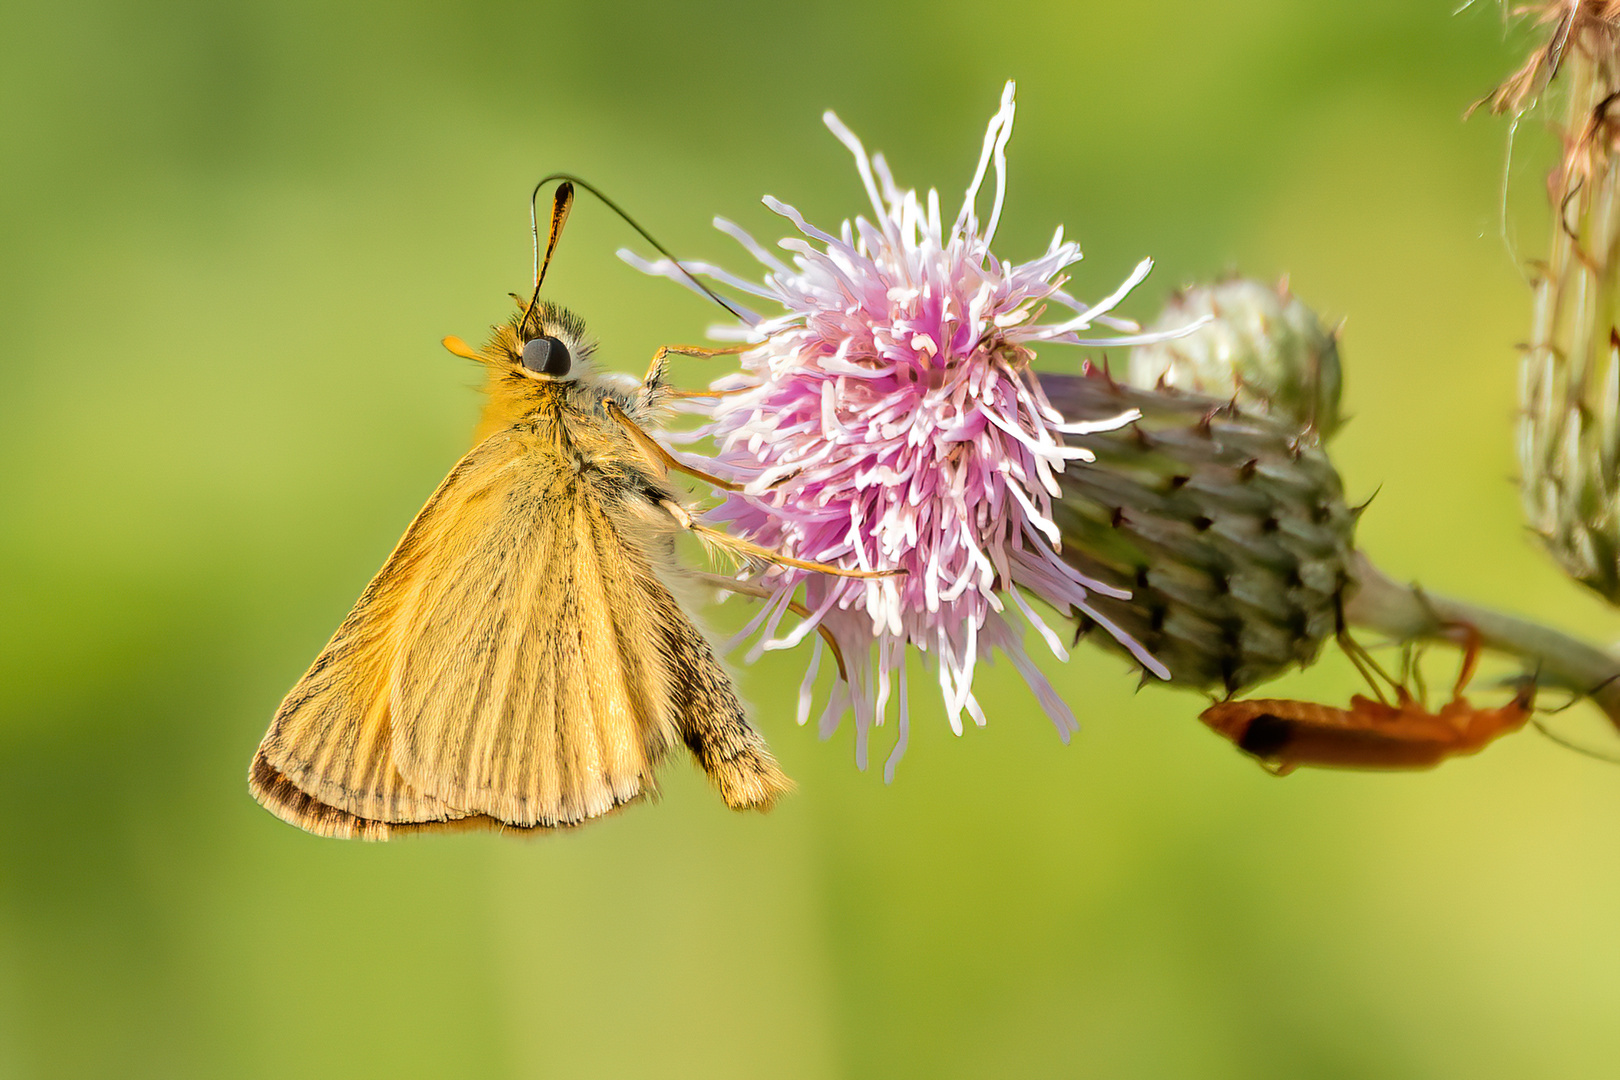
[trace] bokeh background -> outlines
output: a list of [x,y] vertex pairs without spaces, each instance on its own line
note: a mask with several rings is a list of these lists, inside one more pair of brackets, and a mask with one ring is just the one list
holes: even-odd
[[[825,225],[864,206],[851,160],[818,119],[831,106],[910,183],[959,198],[1004,80],[1020,83],[1001,252],[1028,257],[1061,221],[1086,245],[1077,294],[1103,295],[1145,254],[1160,261],[1128,311],[1149,319],[1171,287],[1232,268],[1280,276],[1345,332],[1350,424],[1334,446],[1352,499],[1378,493],[1359,536],[1389,573],[1603,639],[1620,621],[1560,577],[1523,532],[1512,482],[1515,347],[1529,324],[1521,266],[1542,248],[1546,132],[1522,126],[1503,223],[1506,125],[1460,113],[1518,61],[1528,41],[1483,0],[1453,16],[1454,0],[845,4],[208,3],[21,2],[0,6],[0,568],[0,1075],[23,1077],[339,1076],[960,1077],[1612,1077],[1620,1057],[1620,770],[1527,733],[1427,775],[1265,774],[1197,723],[1198,696],[1136,686],[1119,660],[1090,650],[1047,668],[1086,726],[1065,748],[1005,663],[980,673],[991,725],[953,738],[937,703],[924,700],[896,783],[856,770],[848,725],[826,744],[791,721],[801,655],[771,654],[739,680],[799,792],[767,818],[729,814],[686,760],[669,767],[664,799],[566,837],[449,836],[373,846],[309,838],[254,806],[243,774],[270,715],[470,436],[477,374],[436,345],[447,332],[476,339],[528,278],[527,189],[541,173],[564,167],[596,180],[678,251],[749,270],[747,258],[707,225],[715,213],[780,236],[757,198],[774,193]],[[715,310],[614,260],[628,230],[587,199],[572,220],[550,287],[592,324],[609,365],[639,372],[658,343],[700,339]],[[1359,684],[1334,653],[1273,692],[1343,701]],[[1603,726],[1576,709],[1553,720],[1598,743]],[[1042,364],[1071,371],[1080,356],[1053,349]],[[711,621],[735,628],[746,609],[731,603]]]

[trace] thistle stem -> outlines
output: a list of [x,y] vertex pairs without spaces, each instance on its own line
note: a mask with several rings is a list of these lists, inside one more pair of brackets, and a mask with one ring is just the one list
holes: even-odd
[[1461,644],[1467,626],[1477,632],[1484,647],[1519,658],[1535,671],[1541,685],[1553,685],[1590,697],[1620,730],[1620,659],[1560,631],[1507,614],[1428,592],[1415,585],[1400,585],[1379,571],[1362,552],[1356,553],[1354,574],[1359,586],[1343,607],[1349,625],[1381,633],[1402,642],[1429,640]]

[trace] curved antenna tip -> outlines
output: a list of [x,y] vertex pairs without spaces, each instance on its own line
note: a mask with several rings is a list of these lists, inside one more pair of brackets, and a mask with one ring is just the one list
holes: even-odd
[[[572,174],[559,172],[547,175],[537,182],[531,195],[531,223],[535,242],[536,286],[534,297],[538,298],[540,282],[562,223],[571,208],[575,186],[589,192],[617,215],[656,250],[670,261],[700,291],[741,322],[749,322],[740,311],[694,275],[685,265],[614,201],[592,184]],[[554,198],[551,240],[543,262],[540,256],[537,203],[539,195],[546,185],[555,181],[560,182]]]

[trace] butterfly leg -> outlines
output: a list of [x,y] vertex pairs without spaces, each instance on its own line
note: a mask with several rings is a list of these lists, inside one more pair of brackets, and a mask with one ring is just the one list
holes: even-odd
[[702,358],[736,355],[757,347],[758,343],[749,342],[722,348],[715,348],[686,345],[662,345],[656,350],[642,383],[641,396],[643,403],[650,404],[656,396],[709,396],[712,392],[681,392],[669,390],[666,385],[668,363],[670,356],[680,356]]
[[685,529],[718,548],[744,561],[756,561],[855,579],[868,579],[888,577],[904,574],[904,569],[869,571],[840,567],[825,563],[797,559],[730,535],[723,531],[698,522],[685,508],[668,499],[659,504]]
[[682,472],[721,490],[730,491],[741,491],[742,486],[682,463],[630,417],[618,403],[609,398],[605,402],[605,408],[610,418],[619,423],[641,451],[652,463],[662,467],[666,473],[671,470]]
[[[723,575],[689,570],[688,576],[722,590],[767,600],[774,599],[777,594],[772,590],[755,582],[743,581]],[[841,649],[835,637],[824,624],[817,624],[817,630],[831,652],[837,665],[840,677],[847,683],[848,675]],[[786,605],[788,610],[803,619],[811,618],[813,614],[809,608],[791,598]]]

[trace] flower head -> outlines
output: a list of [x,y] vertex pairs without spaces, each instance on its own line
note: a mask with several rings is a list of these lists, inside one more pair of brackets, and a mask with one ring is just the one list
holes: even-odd
[[[819,725],[829,735],[848,708],[856,713],[858,762],[865,767],[869,728],[884,721],[892,691],[898,702],[898,737],[885,772],[890,778],[908,738],[906,647],[916,646],[937,675],[952,728],[960,734],[964,710],[982,725],[986,717],[972,690],[975,665],[998,648],[1022,674],[1065,740],[1079,724],[1023,649],[1022,625],[1033,627],[1057,657],[1067,659],[1063,644],[1023,594],[1027,591],[1063,613],[1083,614],[1108,630],[1148,669],[1163,677],[1164,667],[1089,602],[1094,593],[1123,598],[1129,593],[1087,577],[1062,559],[1051,510],[1059,475],[1093,459],[1073,438],[1130,424],[1136,412],[1071,423],[1050,405],[1030,365],[1038,343],[1093,344],[1078,335],[1096,324],[1132,332],[1136,326],[1108,314],[1152,266],[1145,259],[1115,293],[1089,308],[1064,293],[1064,270],[1082,256],[1060,227],[1044,254],[1024,263],[1002,261],[990,251],[1005,194],[1005,151],[1015,112],[1010,82],[987,132],[976,172],[953,222],[944,224],[936,191],[900,190],[881,155],[868,156],[858,139],[829,111],[823,120],[852,153],[874,211],[831,234],[807,222],[795,208],[768,197],[763,201],[801,234],[779,241],[789,259],[779,259],[728,220],[715,221],[765,266],[764,283],[748,282],[710,266],[687,267],[784,309],[769,317],[745,311],[729,335],[758,345],[742,356],[741,371],[717,381],[700,436],[712,438],[719,451],[704,467],[744,486],[711,514],[735,534],[799,558],[865,570],[902,569],[903,575],[861,581],[772,566],[762,580],[775,593],[747,633],[765,627],[761,648],[789,647],[823,624],[848,658],[849,682],[835,686]],[[812,616],[778,639],[778,625],[800,583]],[[988,220],[981,223],[975,205],[992,164],[995,189]],[[645,263],[625,255],[644,269],[689,284],[682,270],[669,262]],[[820,642],[800,694],[800,723],[807,719]],[[1063,318],[1039,322],[1050,306],[1067,309]],[[1126,346],[1144,338],[1121,336],[1108,342]]]

